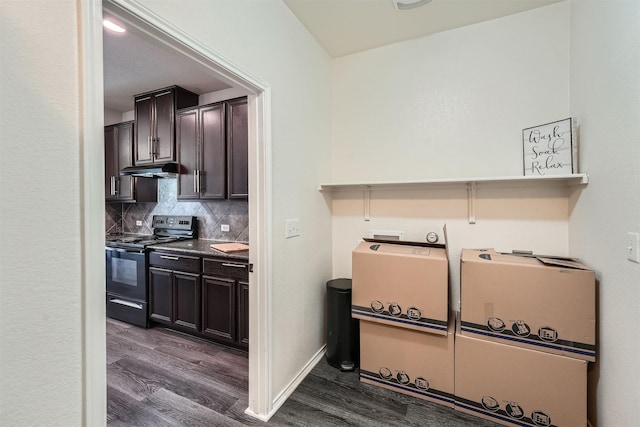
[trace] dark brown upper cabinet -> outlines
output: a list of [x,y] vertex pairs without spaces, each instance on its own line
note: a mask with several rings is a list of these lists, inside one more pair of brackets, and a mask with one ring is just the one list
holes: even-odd
[[177,130],[177,159],[181,169],[178,178],[178,200],[209,199],[246,199],[248,195],[248,138],[247,99],[246,97],[178,111],[176,116]]
[[177,198],[181,200],[204,199],[225,199],[226,158],[224,121],[224,103],[218,103],[177,112],[177,158],[180,165],[180,173],[178,177],[178,185]]
[[134,162],[136,166],[176,161],[175,142],[175,113],[177,109],[190,107],[198,104],[199,95],[177,86],[173,86],[134,96],[135,104],[134,108],[136,127],[134,147]]
[[247,97],[237,99],[224,102],[226,104],[227,156],[227,196],[229,199],[248,198],[248,128]]
[[134,122],[130,121],[104,127],[105,163],[105,201],[110,202],[157,202],[157,181],[153,179],[128,176],[120,176],[119,172],[122,168],[133,166],[133,156]]

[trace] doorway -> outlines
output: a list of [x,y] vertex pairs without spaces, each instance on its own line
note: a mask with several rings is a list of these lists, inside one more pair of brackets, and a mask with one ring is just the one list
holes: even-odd
[[[193,61],[209,70],[216,78],[245,91],[248,97],[249,131],[249,224],[251,248],[249,260],[254,269],[250,277],[249,306],[249,329],[251,344],[249,348],[249,403],[246,413],[263,420],[270,412],[272,405],[270,378],[270,365],[271,349],[269,344],[270,306],[270,259],[269,255],[270,217],[270,136],[268,119],[270,115],[270,90],[267,85],[172,25],[136,3],[130,3],[125,0],[95,0],[81,3],[84,130],[84,138],[87,142],[84,163],[84,183],[102,182],[101,168],[95,165],[104,162],[104,153],[100,144],[104,117],[102,111],[102,9],[117,15],[130,24],[135,25],[157,41],[183,55],[186,61]],[[94,193],[84,201],[85,221],[87,227],[85,257],[88,267],[85,273],[85,326],[84,331],[85,391],[86,395],[85,416],[86,424],[99,425],[105,421],[104,403],[106,396],[105,362],[104,323],[104,288],[89,285],[97,279],[104,281],[104,258],[96,259],[97,248],[104,245],[104,223],[91,218],[100,215],[104,218],[104,198],[100,207]],[[91,192],[91,188],[85,188],[85,195]]]

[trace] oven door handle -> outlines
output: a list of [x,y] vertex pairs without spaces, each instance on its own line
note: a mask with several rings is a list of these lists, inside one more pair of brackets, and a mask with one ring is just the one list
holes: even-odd
[[119,252],[136,253],[140,254],[144,253],[144,249],[135,249],[125,248],[109,247],[105,247],[105,250]]
[[143,305],[139,303],[136,303],[117,298],[110,298],[109,302],[111,303],[118,304],[137,309],[141,310],[143,309]]

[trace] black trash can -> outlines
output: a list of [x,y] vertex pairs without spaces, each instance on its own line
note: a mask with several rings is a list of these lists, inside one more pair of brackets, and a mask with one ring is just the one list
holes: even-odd
[[326,360],[330,365],[343,371],[353,371],[359,364],[359,329],[358,320],[351,317],[352,290],[352,280],[342,278],[328,281],[326,285],[327,297],[327,335]]

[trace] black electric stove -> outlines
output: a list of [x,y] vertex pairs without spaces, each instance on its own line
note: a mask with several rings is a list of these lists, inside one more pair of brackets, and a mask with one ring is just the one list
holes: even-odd
[[197,238],[197,218],[192,216],[154,215],[152,220],[153,234],[145,235],[124,234],[112,235],[107,235],[105,239],[105,244],[107,247],[139,249],[143,249],[151,245],[161,243],[166,243],[179,240]]
[[143,327],[148,327],[148,252],[147,248],[155,244],[171,242],[181,240],[197,238],[197,218],[192,216],[154,215],[152,220],[153,228],[153,234],[147,235],[139,235],[123,234],[106,236],[105,242],[106,256],[106,292],[107,316]]

